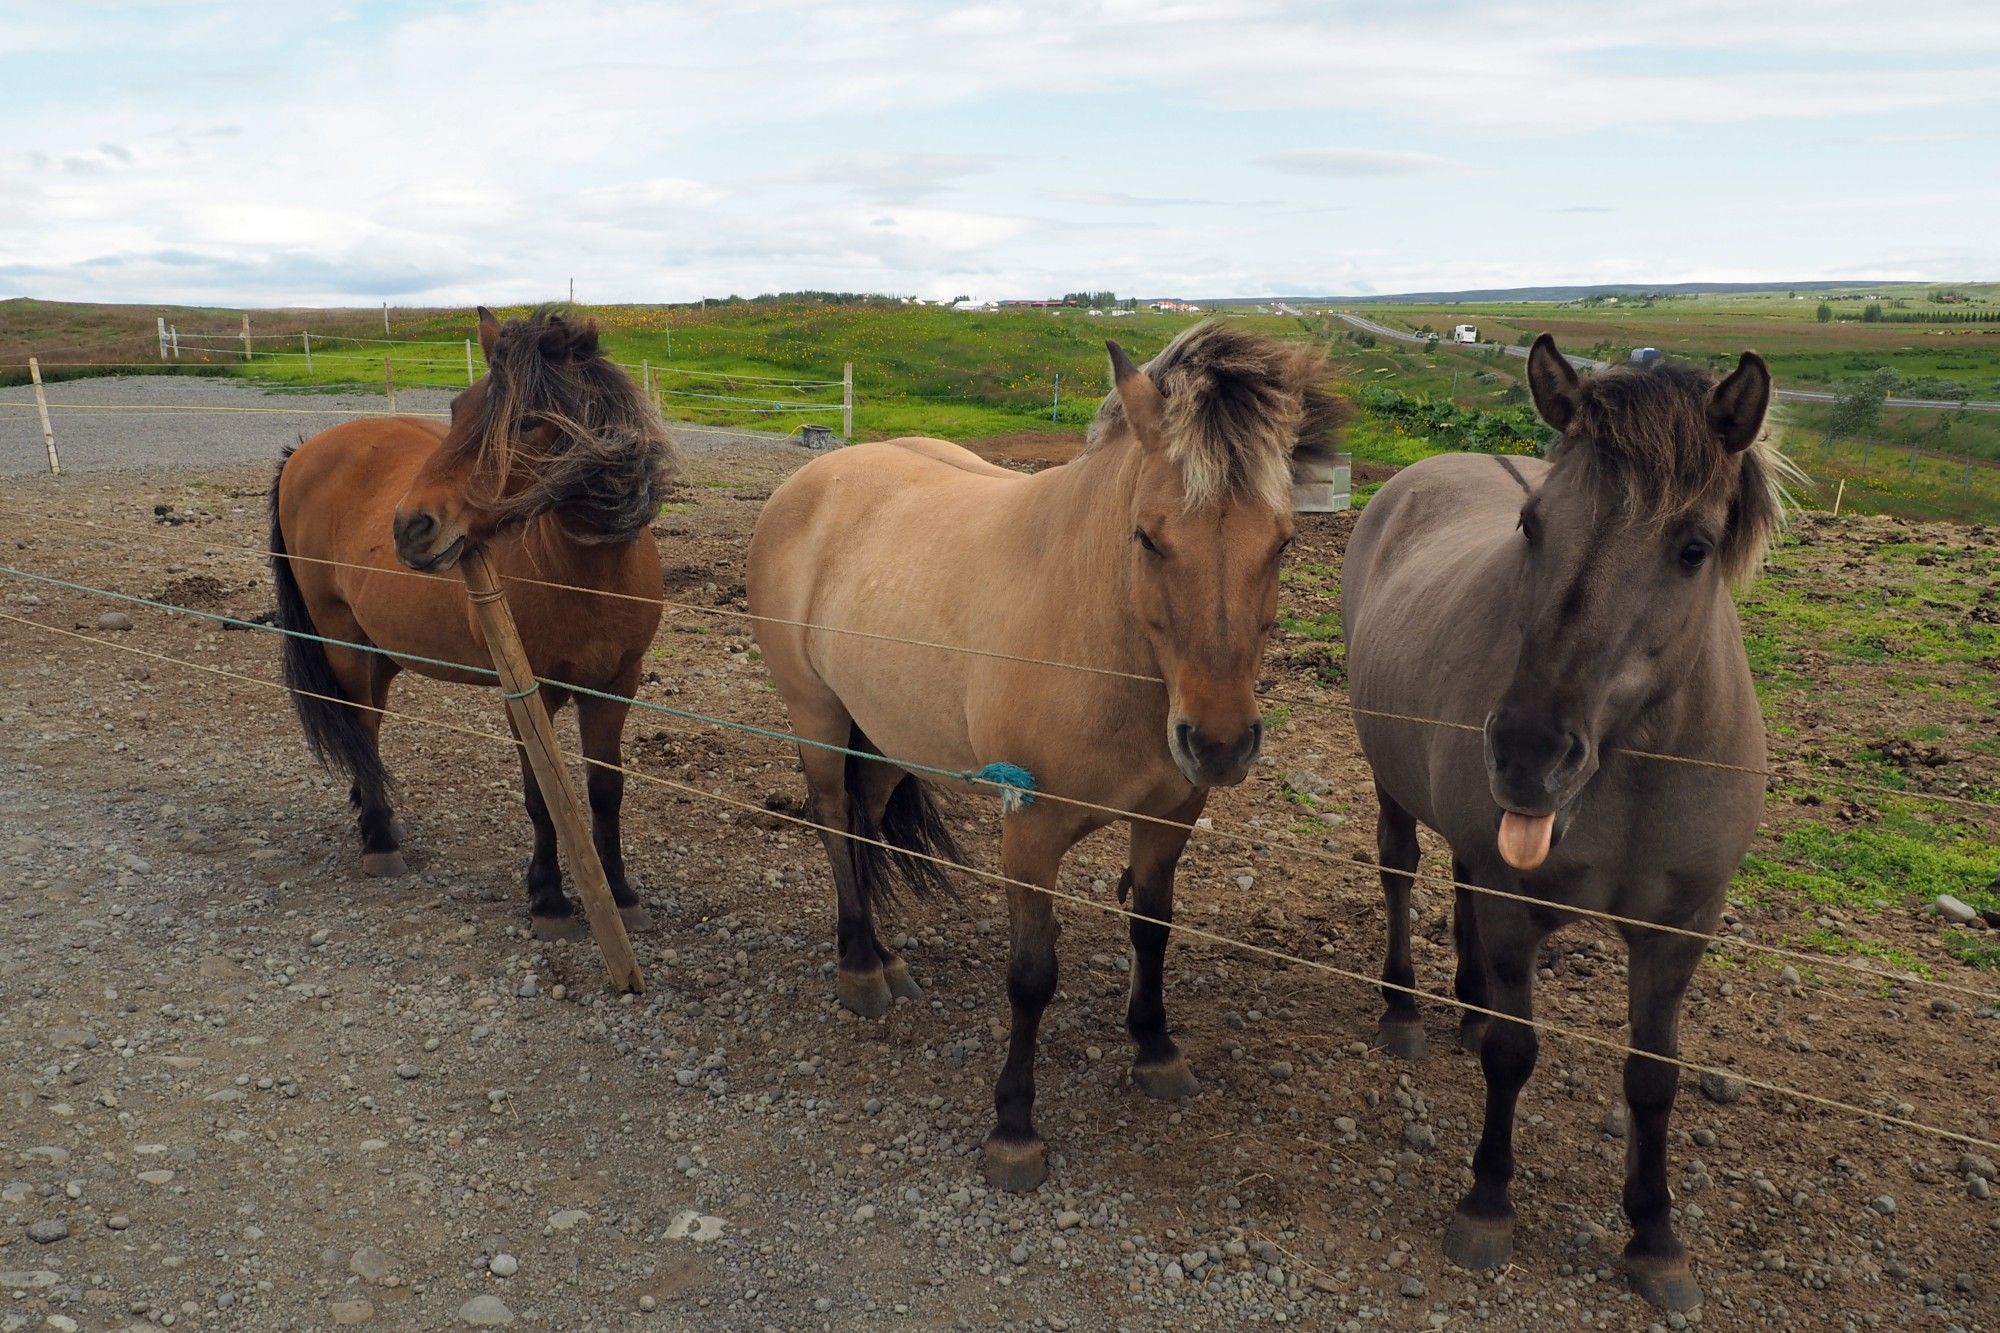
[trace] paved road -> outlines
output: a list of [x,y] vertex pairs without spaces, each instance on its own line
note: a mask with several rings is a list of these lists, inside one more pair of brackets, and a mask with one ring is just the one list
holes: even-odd
[[[2000,401],[1971,401],[1963,404],[1949,400],[1931,400],[1890,397],[1885,401],[1888,407],[1956,410],[1962,407],[1975,411],[2000,411]],[[1354,327],[1378,336],[1404,342],[1417,343],[1427,341],[1422,335],[1396,329],[1348,312],[1335,312],[1337,317]],[[1779,388],[1775,397],[1784,401],[1829,403],[1838,400],[1834,392]],[[1528,348],[1494,343],[1471,344],[1451,344],[1485,350],[1499,350],[1516,357],[1526,358]],[[1565,353],[1566,359],[1579,368],[1602,369],[1607,363]]]
[[[63,381],[46,387],[58,452],[65,476],[133,469],[199,469],[259,463],[274,464],[283,446],[359,415],[387,415],[387,405],[381,392],[302,393],[270,390],[240,380],[170,376],[125,376]],[[0,388],[0,478],[46,473],[47,463],[31,386]],[[675,437],[696,452],[731,443],[766,443],[798,447],[789,437],[771,433],[675,425]],[[413,389],[398,393],[398,411],[405,414],[445,413],[453,390]]]

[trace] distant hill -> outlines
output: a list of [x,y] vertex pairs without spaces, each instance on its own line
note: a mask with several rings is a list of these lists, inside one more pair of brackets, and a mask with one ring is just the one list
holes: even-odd
[[1270,305],[1275,303],[1406,304],[1531,302],[1575,301],[1587,297],[1613,295],[1620,297],[1653,293],[1702,294],[1785,292],[1861,292],[1879,288],[1917,286],[1909,280],[1856,280],[1836,281],[1736,283],[1672,283],[1575,285],[1357,295],[1298,295],[1243,298],[1198,298],[1197,303],[1204,306],[1231,307]]

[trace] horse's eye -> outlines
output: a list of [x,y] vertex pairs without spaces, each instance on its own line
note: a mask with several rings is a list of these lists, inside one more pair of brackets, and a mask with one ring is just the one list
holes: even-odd
[[1523,510],[1521,514],[1517,525],[1528,543],[1532,545],[1537,542],[1540,534],[1540,523],[1531,511]]
[[1679,559],[1684,568],[1690,571],[1699,569],[1709,556],[1711,547],[1704,541],[1694,540],[1684,544],[1679,553]]
[[1156,556],[1160,554],[1160,550],[1149,535],[1143,528],[1135,529],[1134,537],[1144,548],[1148,552]]

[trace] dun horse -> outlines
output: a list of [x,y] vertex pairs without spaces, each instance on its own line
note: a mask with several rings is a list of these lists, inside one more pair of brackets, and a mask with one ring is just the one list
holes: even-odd
[[[471,547],[485,547],[500,574],[656,598],[661,589],[659,555],[649,527],[679,466],[678,454],[656,410],[620,368],[600,354],[595,327],[545,311],[502,325],[482,307],[478,325],[489,373],[454,398],[448,426],[409,417],[357,420],[320,433],[287,454],[271,489],[273,567],[281,628],[385,649],[390,656],[287,636],[282,663],[309,745],[322,762],[350,779],[366,874],[391,875],[406,871],[377,734],[391,681],[404,667],[441,679],[492,686],[496,679],[413,659],[484,665],[490,656],[461,584],[454,578],[417,578],[398,568],[445,572]],[[661,613],[657,603],[602,597],[516,582],[509,598],[536,676],[620,695],[632,694]],[[522,752],[526,805],[536,835],[526,880],[534,934],[546,938],[579,938],[585,925],[563,892],[554,827]],[[592,765],[586,778],[596,846],[617,904],[633,928],[648,922],[623,870],[619,823],[623,774]],[[580,695],[577,704],[583,754],[616,765],[628,705]],[[567,691],[544,684],[541,697],[552,712],[566,702]]]
[[[1130,822],[1130,862],[1118,890],[1147,921],[1133,921],[1128,1031],[1136,1047],[1133,1082],[1153,1098],[1186,1098],[1197,1085],[1167,1027],[1161,986],[1176,863],[1211,787],[1241,782],[1261,745],[1255,675],[1275,613],[1280,555],[1291,538],[1293,461],[1331,449],[1337,420],[1318,354],[1212,322],[1186,331],[1142,371],[1109,343],[1114,380],[1082,457],[1030,476],[1006,471],[942,440],[910,439],[853,447],[807,464],[773,494],[758,523],[748,558],[749,601],[759,615],[1160,678],[1152,681],[759,621],[757,637],[798,734],[810,740],[962,773],[996,762],[1027,768],[1044,792],[1172,820]],[[915,891],[938,880],[937,866],[855,837],[958,859],[922,781],[902,767],[802,745],[812,817],[823,826],[837,897],[837,993],[848,1009],[875,1018],[898,996],[920,994],[904,962],[878,939],[873,913],[890,893],[892,872]],[[1033,1189],[1045,1176],[1045,1147],[1032,1122],[1037,1027],[1057,985],[1056,916],[1047,894],[1010,886],[1010,1046],[996,1086],[997,1124],[984,1147],[988,1179],[1004,1189]],[[1058,800],[1039,798],[1006,814],[1001,841],[1004,874],[1026,885],[1054,886],[1066,851],[1115,816]]]
[[[1456,454],[1419,462],[1382,487],[1358,522],[1345,558],[1343,604],[1357,730],[1377,781],[1379,853],[1389,918],[1382,1035],[1390,1050],[1414,1058],[1426,1047],[1410,986],[1410,874],[1418,865],[1417,823],[1436,829],[1450,845],[1454,879],[1539,899],[1529,904],[1458,890],[1453,910],[1459,999],[1528,1020],[1539,943],[1583,907],[1705,933],[1717,925],[1726,887],[1761,818],[1765,738],[1730,587],[1755,569],[1781,517],[1780,460],[1757,443],[1771,391],[1767,367],[1751,352],[1725,380],[1686,366],[1620,367],[1583,382],[1545,334],[1529,353],[1528,375],[1537,411],[1562,436],[1547,462]],[[1695,1305],[1701,1294],[1669,1219],[1666,1136],[1679,1070],[1647,1056],[1676,1057],[1683,993],[1704,949],[1699,939],[1627,926],[1631,1055],[1623,1069],[1631,1132],[1623,1200],[1634,1234],[1626,1250],[1627,1275],[1646,1298],[1674,1309]],[[1500,1267],[1511,1255],[1514,1106],[1538,1053],[1533,1027],[1466,1013],[1460,1041],[1479,1052],[1488,1095],[1474,1178],[1445,1237],[1445,1253],[1468,1268]],[[1736,766],[1740,771],[1635,757],[1635,749]],[[1472,730],[1433,727],[1376,712],[1475,724]]]

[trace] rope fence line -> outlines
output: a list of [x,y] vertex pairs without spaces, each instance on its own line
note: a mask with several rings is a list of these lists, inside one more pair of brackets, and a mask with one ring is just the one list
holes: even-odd
[[[1554,907],[1575,917],[1700,940],[1708,947],[1730,947],[1854,973],[1875,982],[1889,981],[1957,992],[1984,1002],[2000,1002],[2000,994],[1912,973],[1890,973],[1871,966],[1786,947],[1715,934],[1591,908],[1556,905],[1534,896],[1421,871],[1397,872],[1412,882],[1430,883],[1533,906]],[[1005,802],[1021,798],[1017,783],[987,775],[984,770],[951,770],[802,736],[795,733],[548,678],[540,679],[553,688],[762,738],[891,765],[928,776],[995,788]],[[51,575],[0,565],[0,572],[155,609],[377,655],[485,676],[497,675],[493,668],[443,660],[319,635],[78,583]],[[1272,838],[1260,828],[1243,823],[1238,828],[1186,823],[1075,797],[1035,789],[1031,796],[1127,820],[1144,822],[1237,843],[1283,851],[1352,871],[1381,873],[1380,865],[1362,858]]]
[[[1638,1049],[1622,1042],[1540,1019],[1515,1015],[1414,986],[1391,983],[1331,964],[1191,925],[1179,923],[930,854],[898,847],[888,842],[631,767],[559,750],[560,759],[618,773],[693,797],[908,856],[1011,888],[1019,888],[1127,921],[1162,926],[1208,943],[1364,985],[1384,988],[1471,1014],[1511,1023],[1624,1056],[1649,1060],[1697,1075],[1732,1079],[1748,1087],[1811,1104],[1867,1122],[1876,1122],[1989,1151],[2000,1150],[2000,1143],[1719,1067]],[[0,611],[1,619],[103,647],[268,688],[416,722],[514,747],[520,743],[515,738],[416,713],[378,707],[285,685],[280,682],[140,649]]]
[[[42,369],[92,368],[170,370],[177,365],[255,367],[256,362],[243,362],[239,335],[228,335],[235,347],[200,347],[188,349],[202,355],[229,358],[214,362],[188,362],[179,359],[140,361],[38,361]],[[795,388],[842,388],[843,380],[794,379],[612,360],[615,365],[632,372]],[[350,352],[316,352],[312,361],[380,363],[374,353]],[[376,339],[338,339],[399,347],[462,347],[458,342],[418,342]],[[396,358],[400,364],[459,367],[458,359],[434,358],[419,360]],[[284,356],[304,365],[304,352],[270,352],[258,354],[267,366]],[[0,363],[0,370],[28,370],[28,362]],[[256,338],[277,337],[295,340],[298,335],[252,335]]]
[[[708,607],[667,599],[539,579],[523,575],[502,575],[503,580],[551,589],[607,597],[696,614],[732,618],[888,642],[1115,677],[1146,684],[1165,685],[1162,677],[1076,663],[757,614],[732,608]],[[1606,753],[1721,770],[1773,780],[1949,804],[2000,814],[2000,802],[1820,775],[1802,776],[1656,751],[1611,746]],[[362,572],[455,581],[450,576],[395,567],[364,565],[228,542],[210,543],[266,559],[276,557]],[[1484,732],[1480,725],[1366,708],[1347,701],[1350,714],[1469,732]],[[114,525],[47,514],[28,515],[13,511],[7,515],[18,519],[32,518],[159,539],[168,535],[126,525]],[[1325,709],[1332,707],[1326,700],[1267,695],[1267,701]]]

